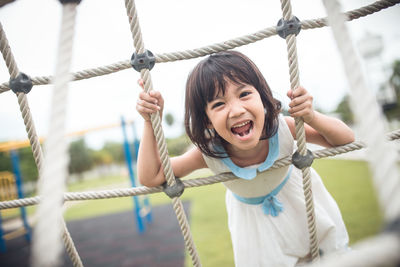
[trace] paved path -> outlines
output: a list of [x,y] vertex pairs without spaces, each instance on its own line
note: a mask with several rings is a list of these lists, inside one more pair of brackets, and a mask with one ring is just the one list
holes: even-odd
[[[184,266],[184,241],[174,212],[171,204],[153,207],[153,223],[147,226],[145,233],[141,234],[137,233],[133,211],[126,212],[102,216],[90,219],[70,221],[67,225],[84,265],[88,267],[107,267],[127,266],[134,267],[177,267]],[[22,237],[20,237],[6,242],[7,248],[7,253],[0,253],[0,267],[20,267],[29,266],[30,246]],[[63,266],[68,267],[73,265],[67,256],[65,256]],[[184,208],[189,218],[190,203],[184,202]]]

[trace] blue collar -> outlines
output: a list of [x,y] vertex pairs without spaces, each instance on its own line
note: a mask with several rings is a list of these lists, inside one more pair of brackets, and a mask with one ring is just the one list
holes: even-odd
[[262,172],[266,170],[271,167],[277,158],[279,154],[279,143],[278,132],[268,140],[269,142],[269,151],[268,155],[266,159],[261,165],[256,168],[244,168],[240,167],[233,163],[231,159],[229,157],[225,158],[222,159],[223,163],[227,166],[234,175],[238,177],[246,180],[250,180],[254,179],[257,175],[257,171]]
[[278,216],[280,212],[282,212],[284,208],[283,205],[276,197],[286,183],[290,177],[293,166],[291,164],[288,172],[285,178],[275,189],[265,196],[258,197],[252,198],[247,198],[239,196],[232,192],[233,195],[240,201],[247,204],[255,205],[262,204],[262,207],[264,214],[269,215],[269,214],[273,216],[274,217]]

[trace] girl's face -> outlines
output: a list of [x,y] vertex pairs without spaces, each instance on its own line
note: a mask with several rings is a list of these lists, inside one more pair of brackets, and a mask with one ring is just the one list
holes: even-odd
[[264,131],[264,123],[265,119],[264,108],[262,101],[258,92],[252,85],[244,84],[238,84],[227,80],[225,93],[223,96],[221,91],[215,96],[213,100],[207,103],[206,109],[206,113],[211,123],[209,127],[214,129],[224,140],[228,142],[232,151],[244,151],[256,148]]

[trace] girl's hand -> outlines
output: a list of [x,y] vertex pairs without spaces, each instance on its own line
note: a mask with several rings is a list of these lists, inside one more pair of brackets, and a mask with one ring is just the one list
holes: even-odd
[[[136,109],[144,119],[146,121],[150,121],[150,114],[155,113],[158,111],[160,112],[160,116],[162,117],[162,114],[164,102],[163,98],[160,92],[156,91],[151,91],[147,93],[143,91],[139,93],[139,98],[137,102]],[[144,83],[142,79],[138,79],[138,83],[144,90]]]
[[292,100],[289,104],[290,109],[289,110],[290,115],[295,118],[298,117],[302,117],[304,121],[304,122],[309,123],[314,119],[314,110],[312,105],[313,99],[313,97],[308,93],[306,89],[300,86],[295,90],[294,91],[290,90],[288,91],[287,96]]

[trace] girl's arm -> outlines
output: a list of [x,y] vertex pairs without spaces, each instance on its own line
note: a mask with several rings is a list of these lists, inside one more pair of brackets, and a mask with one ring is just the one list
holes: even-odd
[[[150,114],[159,111],[161,117],[162,115],[164,100],[159,92],[151,91],[150,93],[140,92],[136,108],[145,121],[138,154],[137,171],[138,169],[138,177],[141,184],[150,187],[157,186],[165,182],[165,178],[155,137],[150,119]],[[197,169],[207,167],[200,151],[196,148],[191,150],[178,157],[171,158],[171,164],[175,177],[182,177]],[[139,83],[143,88],[143,83],[140,79]]]
[[[303,117],[307,143],[308,142],[327,147],[342,145],[353,142],[354,140],[354,133],[347,125],[340,120],[320,113],[314,110],[312,104],[313,97],[302,87],[300,87],[295,90],[288,92],[288,97],[292,99],[289,105],[289,112],[292,117]],[[295,138],[295,126],[294,119],[287,117],[286,120],[290,130]]]

